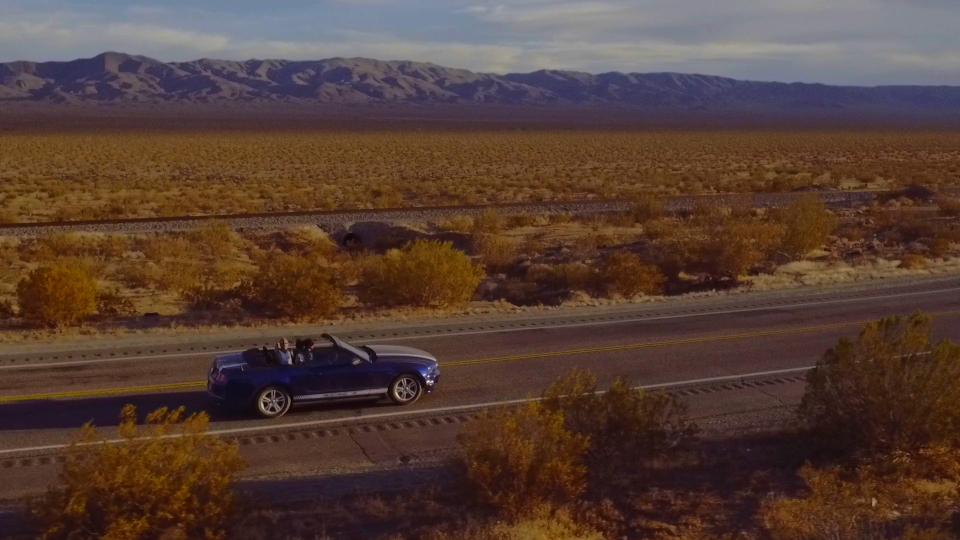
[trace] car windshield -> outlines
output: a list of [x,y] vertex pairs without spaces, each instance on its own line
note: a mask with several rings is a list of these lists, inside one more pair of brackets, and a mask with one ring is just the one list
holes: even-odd
[[323,334],[322,337],[332,343],[335,347],[349,352],[359,358],[367,362],[372,362],[372,355],[364,348],[360,348],[349,344],[336,337],[329,334]]

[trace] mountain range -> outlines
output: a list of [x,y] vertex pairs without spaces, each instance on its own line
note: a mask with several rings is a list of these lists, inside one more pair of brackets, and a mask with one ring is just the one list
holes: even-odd
[[166,63],[148,57],[109,52],[90,58],[64,62],[0,62],[0,102],[115,103],[168,103],[291,102],[314,103],[489,103],[519,105],[613,105],[652,109],[781,110],[836,110],[866,108],[890,111],[960,111],[960,86],[887,86],[863,87],[816,84],[746,81],[716,76],[672,73],[590,73],[553,70],[504,74],[481,73],[409,61],[383,61],[361,58],[335,58],[313,61],[263,60],[232,61],[208,59]]

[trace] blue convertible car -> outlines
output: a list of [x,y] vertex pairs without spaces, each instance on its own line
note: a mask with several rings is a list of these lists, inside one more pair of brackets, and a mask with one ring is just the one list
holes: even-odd
[[328,345],[316,347],[303,356],[302,363],[291,365],[278,365],[272,357],[272,351],[256,349],[216,356],[208,377],[208,393],[217,401],[232,408],[250,410],[266,418],[276,418],[286,413],[292,405],[330,400],[389,397],[395,404],[406,405],[413,403],[436,387],[439,376],[438,361],[431,354],[415,348],[387,345],[354,346],[328,334],[322,334]]

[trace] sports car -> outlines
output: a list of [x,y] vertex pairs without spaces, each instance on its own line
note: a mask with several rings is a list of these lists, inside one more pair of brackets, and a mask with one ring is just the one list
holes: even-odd
[[277,418],[287,413],[293,405],[335,400],[388,398],[398,405],[410,405],[436,388],[439,378],[438,360],[432,355],[416,348],[391,345],[354,346],[332,335],[322,334],[327,345],[314,347],[303,358],[302,363],[290,365],[277,365],[270,350],[256,349],[216,356],[208,375],[207,392],[215,401],[232,409],[249,410],[264,418]]

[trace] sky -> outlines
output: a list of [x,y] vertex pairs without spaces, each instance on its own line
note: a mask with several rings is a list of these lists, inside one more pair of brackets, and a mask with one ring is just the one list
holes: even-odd
[[253,58],[318,59],[339,56],[360,56],[386,60],[414,60],[485,72],[523,72],[546,68],[597,72],[647,72],[666,71],[720,75],[743,79],[815,82],[831,84],[960,84],[960,0],[218,0],[0,0],[0,60],[69,60],[111,50],[143,55],[170,62],[207,58],[242,60]]

